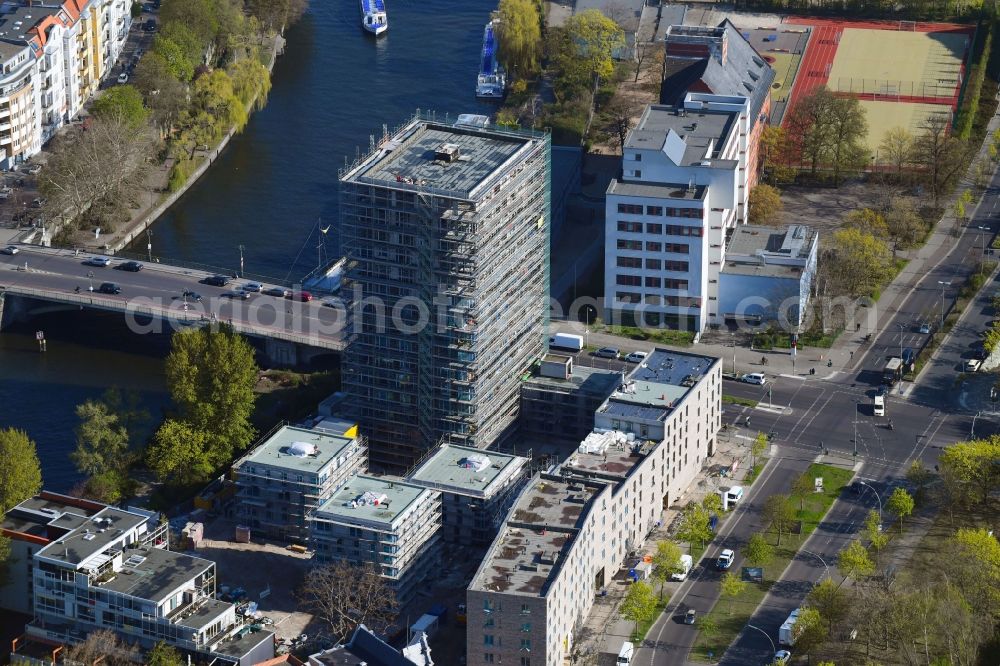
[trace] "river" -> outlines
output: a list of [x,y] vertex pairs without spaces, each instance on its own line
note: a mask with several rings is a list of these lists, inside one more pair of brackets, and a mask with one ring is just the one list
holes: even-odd
[[[440,0],[387,0],[390,30],[376,40],[361,30],[358,6],[354,0],[315,0],[305,17],[288,31],[286,51],[276,63],[268,106],[252,115],[245,132],[235,138],[204,176],[153,226],[153,253],[166,262],[188,262],[237,270],[243,245],[245,272],[295,280],[317,265],[316,226],[320,218],[324,227],[337,220],[337,171],[387,125],[391,130],[419,109],[447,113],[490,113],[495,106],[475,99],[474,92],[483,27],[498,0],[451,2]],[[0,427],[13,426],[26,430],[38,445],[46,488],[66,492],[79,478],[66,456],[74,448],[75,406],[87,398],[96,398],[110,385],[138,391],[155,417],[167,403],[162,364],[165,346],[133,338],[106,315],[82,313],[51,314],[0,334]],[[47,353],[39,354],[32,332],[43,328],[50,341]],[[336,232],[327,234],[327,256],[336,256]]]

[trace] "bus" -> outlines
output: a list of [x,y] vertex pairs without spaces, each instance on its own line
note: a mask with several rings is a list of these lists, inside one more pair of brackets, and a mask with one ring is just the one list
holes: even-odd
[[891,357],[886,364],[883,372],[882,383],[886,384],[891,386],[901,379],[902,375],[903,363],[902,359],[898,357]]

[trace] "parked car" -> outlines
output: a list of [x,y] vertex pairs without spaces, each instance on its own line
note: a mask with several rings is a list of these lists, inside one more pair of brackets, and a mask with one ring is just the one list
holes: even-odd
[[641,363],[645,360],[647,355],[646,352],[638,351],[634,351],[626,356],[625,359],[627,362],[634,363]]
[[117,82],[120,84],[124,84],[128,82],[129,78],[128,72],[122,71],[117,78]]
[[614,359],[618,359],[620,356],[620,350],[616,348],[610,347],[603,347],[594,352],[594,356],[602,358]]
[[732,566],[735,556],[734,550],[729,549],[724,549],[718,559],[716,565],[719,570],[727,570]]
[[185,290],[182,295],[182,298],[198,302],[202,301],[202,296],[196,292],[189,290]]
[[28,168],[27,172],[31,175],[38,175],[42,171],[43,167],[41,164],[33,164]]
[[751,384],[760,385],[762,386],[766,384],[766,376],[762,373],[748,373],[740,376],[740,381]]
[[230,277],[223,275],[214,275],[204,278],[202,281],[203,283],[211,286],[224,287],[228,285],[231,281]]
[[775,652],[774,657],[772,664],[779,666],[785,666],[789,661],[791,657],[790,651],[782,649]]
[[248,282],[241,286],[243,291],[250,293],[259,293],[263,291],[263,287],[261,284],[254,282]]
[[147,32],[157,32],[157,25],[155,19],[149,18],[151,19],[147,19],[142,29]]
[[111,263],[111,259],[106,256],[93,256],[82,262],[86,265],[100,267],[108,267]]
[[922,322],[919,327],[919,333],[924,334],[931,334],[931,325],[926,322]]
[[241,289],[237,288],[230,292],[225,293],[222,295],[233,299],[247,300],[250,296],[250,293]]
[[293,300],[307,302],[311,301],[313,297],[311,293],[307,291],[296,291],[298,292],[293,292],[288,296]]
[[116,295],[121,293],[121,288],[115,283],[109,282],[105,282],[100,285],[98,291],[102,293]]
[[280,287],[272,287],[264,290],[263,292],[265,295],[278,297],[281,298],[286,298],[288,295],[288,290]]
[[10,255],[14,255],[18,254],[19,250],[20,249],[13,245],[8,245],[1,251],[5,254]]
[[143,264],[137,261],[128,261],[119,265],[117,268],[124,271],[131,272],[140,272],[143,268]]

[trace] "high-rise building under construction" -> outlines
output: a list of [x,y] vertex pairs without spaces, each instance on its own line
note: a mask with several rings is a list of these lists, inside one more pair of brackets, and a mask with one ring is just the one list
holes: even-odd
[[343,384],[369,444],[372,468],[408,468],[438,441],[482,448],[494,442],[516,420],[520,377],[545,350],[548,309],[550,204],[550,137],[544,133],[489,126],[484,116],[441,118],[419,114],[398,130],[372,142],[371,152],[340,172],[340,214],[342,247],[347,263],[343,292],[348,310],[349,340],[343,363]]

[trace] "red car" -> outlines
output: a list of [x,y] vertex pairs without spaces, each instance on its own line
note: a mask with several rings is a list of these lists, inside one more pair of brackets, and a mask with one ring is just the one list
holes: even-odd
[[292,292],[289,297],[294,300],[305,302],[310,302],[313,298],[312,293],[305,291],[300,291],[298,292]]

